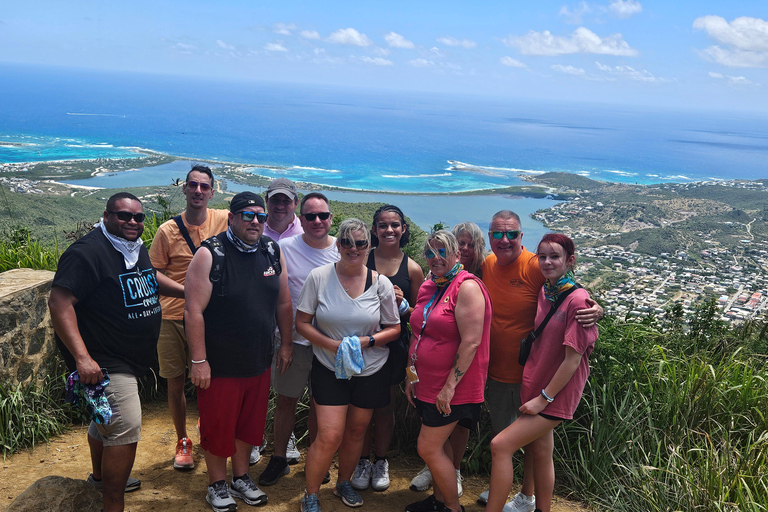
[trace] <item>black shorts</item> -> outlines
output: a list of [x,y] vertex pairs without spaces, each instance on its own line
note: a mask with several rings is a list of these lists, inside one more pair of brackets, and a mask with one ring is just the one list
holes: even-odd
[[478,423],[483,403],[475,403],[455,405],[451,404],[451,414],[447,416],[438,411],[435,404],[424,402],[414,398],[414,403],[416,404],[417,412],[422,420],[422,424],[431,427],[438,427],[447,425],[456,422],[461,426],[471,430]]
[[390,377],[390,385],[399,385],[405,378],[405,369],[408,362],[409,348],[408,344],[410,336],[402,337],[388,344],[389,354],[386,365],[387,371]]
[[313,361],[310,379],[313,399],[317,405],[334,406],[352,405],[364,409],[374,409],[388,406],[390,402],[389,376],[386,365],[372,375],[362,377],[356,376],[349,379],[337,379],[334,371],[329,370],[315,357]]
[[567,419],[560,417],[543,413],[538,413],[538,415],[550,420],[557,421],[568,421]]

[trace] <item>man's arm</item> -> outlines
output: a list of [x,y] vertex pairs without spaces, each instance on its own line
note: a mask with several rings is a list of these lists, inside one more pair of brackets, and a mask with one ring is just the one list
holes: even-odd
[[[205,343],[205,324],[203,314],[210,300],[213,288],[209,275],[213,260],[211,252],[205,248],[196,252],[187,270],[185,285],[185,306],[184,311],[185,327],[192,365],[190,372],[190,378],[193,385],[206,389],[210,386],[211,372],[207,359]],[[197,364],[193,361],[203,361]]]
[[157,269],[156,276],[159,287],[159,292],[161,295],[180,298],[184,298],[184,286],[168,277]]
[[288,271],[283,253],[281,250],[280,263],[283,270],[279,277],[279,283],[280,287],[276,309],[276,318],[278,330],[281,338],[281,346],[278,352],[276,360],[276,367],[282,375],[292,363],[292,345],[293,315],[290,292],[288,284]]
[[604,317],[604,310],[597,302],[590,298],[586,298],[586,303],[592,307],[586,309],[578,310],[576,313],[576,321],[585,328],[590,328],[598,321]]
[[103,377],[99,364],[91,358],[79,331],[76,314],[74,307],[78,300],[69,289],[58,286],[53,286],[50,293],[48,304],[54,329],[75,360],[80,381],[86,384],[97,384]]

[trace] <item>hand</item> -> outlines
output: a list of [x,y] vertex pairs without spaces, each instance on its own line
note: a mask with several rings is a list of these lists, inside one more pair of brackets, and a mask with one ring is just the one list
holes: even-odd
[[292,343],[290,344],[282,343],[278,351],[276,361],[276,367],[279,371],[282,376],[284,373],[292,363]]
[[190,379],[193,384],[194,385],[202,389],[206,389],[210,386],[211,378],[211,373],[209,363],[206,361],[202,363],[193,363],[190,375]]
[[454,395],[455,390],[446,386],[444,386],[437,396],[435,404],[438,412],[446,416],[451,414],[451,410],[450,403]]
[[399,306],[404,296],[403,291],[396,285],[393,286],[394,290],[396,299],[396,304]]
[[103,375],[100,366],[90,356],[86,356],[83,360],[77,361],[76,366],[80,381],[85,384],[97,384],[102,381]]
[[602,307],[597,302],[590,298],[586,298],[586,303],[591,307],[588,309],[584,309],[576,311],[576,321],[585,328],[590,328],[599,320],[603,317],[604,311]]
[[404,393],[406,398],[411,405],[415,407],[415,404],[413,399],[414,397],[414,384],[412,384],[406,377],[406,381]]
[[531,415],[536,415],[545,409],[548,403],[542,396],[537,396],[537,397],[523,404],[519,409],[520,413]]

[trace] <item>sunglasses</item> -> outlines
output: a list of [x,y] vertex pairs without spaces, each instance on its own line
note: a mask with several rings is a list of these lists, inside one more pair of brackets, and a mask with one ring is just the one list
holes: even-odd
[[446,249],[444,248],[439,248],[436,253],[431,249],[426,249],[424,254],[427,259],[431,259],[436,257],[438,255],[442,258],[446,258]]
[[186,183],[187,187],[194,189],[198,188],[199,187],[202,191],[206,192],[210,190],[211,189],[211,185],[207,183],[190,180]]
[[343,239],[339,239],[339,243],[341,247],[345,249],[351,249],[354,245],[357,249],[362,250],[368,248],[369,244],[368,240],[358,240],[354,241],[350,239],[345,238]]
[[496,240],[502,240],[506,234],[507,239],[512,240],[517,239],[521,232],[518,230],[514,230],[510,231],[493,231],[490,233],[492,238]]
[[302,215],[307,221],[312,222],[316,220],[316,218],[318,218],[322,221],[328,220],[331,214],[330,212],[321,212],[319,213],[312,213],[302,214]]
[[129,222],[132,218],[138,223],[142,223],[145,219],[145,213],[134,213],[126,211],[107,211],[108,214],[115,214],[119,220],[125,222]]
[[240,217],[243,221],[248,222],[252,222],[256,218],[261,225],[266,222],[268,215],[267,213],[261,212],[245,211],[241,211],[243,212],[239,212]]

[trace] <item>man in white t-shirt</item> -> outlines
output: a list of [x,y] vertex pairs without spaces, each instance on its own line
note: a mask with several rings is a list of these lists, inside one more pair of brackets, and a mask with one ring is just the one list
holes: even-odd
[[[291,292],[293,312],[295,318],[297,303],[304,283],[310,271],[317,267],[338,261],[340,257],[335,242],[335,238],[329,235],[332,219],[328,199],[321,193],[314,192],[303,196],[300,207],[300,223],[304,231],[302,235],[281,239],[279,244],[286,263],[288,275],[288,285]],[[290,472],[286,452],[295,422],[296,407],[308,383],[313,357],[313,350],[310,342],[297,334],[294,326],[293,337],[293,357],[291,365],[281,373],[281,368],[273,367],[273,387],[278,395],[274,418],[274,454],[259,478],[259,485],[267,486],[275,484],[283,476]],[[316,425],[313,408],[310,408],[309,427],[311,440],[316,432]],[[275,342],[280,345],[280,339],[278,334]]]

